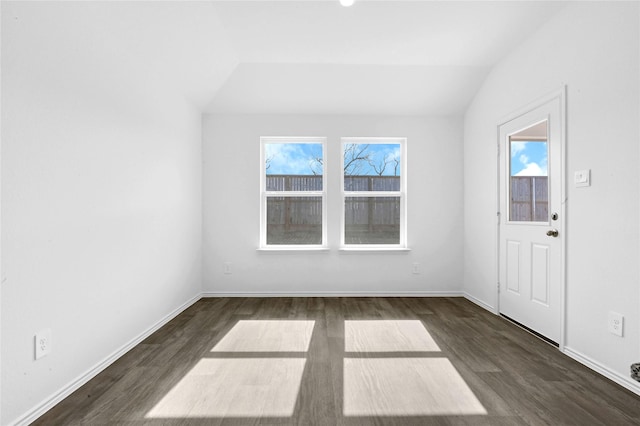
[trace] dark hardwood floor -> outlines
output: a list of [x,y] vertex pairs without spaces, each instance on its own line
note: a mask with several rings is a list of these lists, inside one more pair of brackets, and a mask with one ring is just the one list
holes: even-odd
[[40,425],[390,425],[640,425],[640,398],[564,355],[554,347],[462,298],[212,298],[200,300],[36,421]]

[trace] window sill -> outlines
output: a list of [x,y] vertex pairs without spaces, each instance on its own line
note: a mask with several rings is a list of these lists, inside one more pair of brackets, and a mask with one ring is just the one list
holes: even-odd
[[400,247],[343,247],[339,248],[340,252],[349,253],[373,253],[371,252],[380,253],[404,253],[412,251],[410,248]]
[[[332,249],[328,247],[265,247],[257,248],[256,251],[262,253],[326,253],[332,251]],[[407,253],[411,251],[411,248],[395,247],[343,247],[338,249],[339,252],[346,253]]]
[[261,253],[298,253],[302,252],[307,253],[311,252],[311,253],[315,252],[317,253],[328,252],[331,250],[327,247],[261,247],[256,250]]

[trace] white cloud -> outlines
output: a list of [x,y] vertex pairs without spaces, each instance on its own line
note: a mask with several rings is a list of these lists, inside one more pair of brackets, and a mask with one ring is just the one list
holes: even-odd
[[515,142],[511,142],[510,147],[511,145],[511,156],[512,158],[516,157],[517,154],[526,149],[526,146],[528,142],[522,141],[513,141]]
[[[547,176],[547,157],[545,152],[544,156],[540,150],[542,146],[539,142],[516,141],[511,143],[512,169],[518,169],[521,167],[516,167],[516,158],[523,167],[521,170],[514,174],[514,176]],[[546,148],[546,141],[543,146]]]
[[546,165],[542,167],[536,163],[527,163],[524,169],[515,174],[515,176],[547,176],[547,170]]

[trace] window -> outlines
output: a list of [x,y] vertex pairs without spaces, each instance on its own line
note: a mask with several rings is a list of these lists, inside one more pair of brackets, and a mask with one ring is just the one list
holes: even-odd
[[309,137],[292,138],[286,137],[262,137],[261,145],[261,248],[320,248],[326,246],[326,190],[324,170],[325,146],[325,138]]
[[509,221],[516,222],[549,222],[548,199],[549,192],[548,187],[548,150],[547,129],[548,123],[546,120],[521,131],[509,137],[510,164],[509,205]]
[[406,138],[342,138],[343,161],[342,186],[343,206],[341,243],[343,247],[373,248],[375,247],[406,248],[406,182]]

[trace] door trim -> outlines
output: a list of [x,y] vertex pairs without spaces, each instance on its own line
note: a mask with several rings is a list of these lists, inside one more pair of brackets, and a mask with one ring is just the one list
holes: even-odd
[[546,95],[503,117],[496,126],[496,147],[497,151],[496,162],[496,202],[497,219],[496,224],[496,295],[495,314],[500,315],[500,285],[499,281],[500,273],[500,224],[502,219],[500,209],[500,185],[501,155],[500,148],[501,144],[500,135],[500,127],[515,119],[520,117],[535,109],[540,107],[553,100],[559,99],[560,107],[560,127],[561,161],[562,172],[560,178],[561,197],[560,216],[561,228],[564,234],[561,244],[560,267],[561,271],[560,282],[560,292],[561,296],[560,305],[560,336],[558,347],[560,351],[564,352],[566,337],[566,254],[567,238],[566,215],[567,193],[567,170],[566,149],[567,133],[566,108],[567,86],[563,83],[560,88]]

